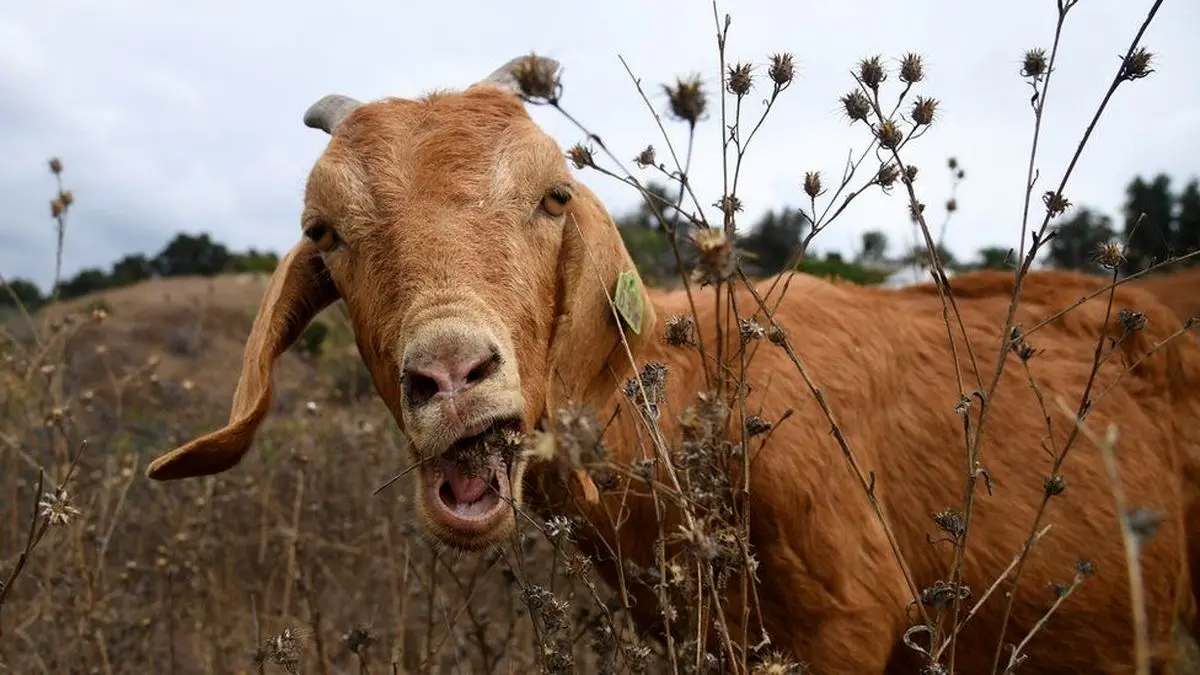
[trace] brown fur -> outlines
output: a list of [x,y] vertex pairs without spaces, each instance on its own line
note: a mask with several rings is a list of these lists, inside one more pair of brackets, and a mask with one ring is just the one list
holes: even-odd
[[[506,371],[462,403],[481,419],[519,393],[525,430],[570,400],[595,406],[602,421],[623,401],[623,412],[605,437],[617,463],[643,457],[645,444],[619,390],[633,372],[606,297],[620,272],[634,267],[609,216],[588,188],[574,181],[556,144],[531,121],[517,97],[499,88],[481,86],[417,100],[388,100],[359,107],[341,122],[310,175],[302,224],[323,223],[336,230],[344,245],[324,253],[302,238],[274,274],[249,340],[228,426],[162,456],[147,471],[155,479],[177,479],[228,471],[244,456],[269,405],[272,362],[319,310],[340,297],[345,301],[378,392],[413,441],[416,460],[434,454],[465,425],[445,414],[415,414],[406,403],[399,380],[405,352],[430,337],[434,318],[454,317],[463,341],[485,335],[499,345]],[[763,343],[749,368],[749,408],[774,421],[794,408],[757,459],[750,479],[752,524],[763,625],[775,646],[808,661],[817,673],[915,672],[901,639],[909,594],[878,521],[829,431],[830,426],[782,349]],[[838,285],[799,274],[778,310],[779,321],[825,395],[862,466],[877,476],[877,492],[920,587],[946,579],[951,550],[925,540],[938,534],[930,515],[962,502],[964,449],[952,363],[939,301],[929,286],[893,291]],[[1095,443],[1081,435],[1063,469],[1069,488],[1051,502],[1045,521],[1054,527],[1030,555],[1007,636],[1016,643],[1030,630],[1052,601],[1051,584],[1069,582],[1080,558],[1097,569],[1032,642],[1023,673],[1133,673],[1131,612],[1123,550],[1110,488]],[[1099,436],[1111,422],[1120,428],[1118,457],[1128,501],[1165,514],[1157,533],[1142,552],[1149,629],[1158,673],[1173,656],[1172,628],[1177,619],[1192,625],[1194,604],[1185,548],[1196,481],[1181,485],[1182,450],[1194,453],[1200,410],[1200,346],[1182,341],[1133,369],[1093,407],[1086,425]],[[996,493],[979,492],[965,574],[977,598],[1022,547],[1050,467],[1044,417],[1015,356],[1011,356],[985,430],[983,461]],[[649,567],[660,523],[638,484],[622,482],[592,507],[577,503],[555,472],[531,468],[529,502],[543,514],[581,511],[597,528],[580,533],[580,547],[595,556],[604,579],[614,584],[618,569],[606,549]],[[1051,410],[1054,444],[1061,445],[1070,423],[1054,402],[1077,406],[1105,309],[1097,299],[1030,337],[1043,352],[1030,365]],[[675,415],[694,401],[704,382],[697,352],[663,345],[664,317],[689,312],[682,292],[650,292],[643,334],[624,333],[636,362],[663,362],[670,372],[661,425],[668,441],[677,437]],[[978,273],[953,279],[985,381],[991,377],[1008,292],[1005,274]],[[1149,321],[1101,371],[1095,391],[1106,391],[1118,373],[1170,331],[1170,312],[1146,292],[1122,287],[1116,304],[1144,311]],[[1026,327],[1072,301],[1095,281],[1078,275],[1039,272],[1029,276],[1019,319]],[[968,625],[956,653],[959,672],[987,672],[1004,604],[997,594]],[[434,524],[417,501],[434,535],[455,546],[476,549],[498,542],[512,530],[511,514],[485,536],[465,536]],[[735,640],[758,643],[760,625],[743,626],[735,582],[726,614]],[[645,631],[658,624],[655,598],[635,585],[635,615]],[[711,292],[699,295],[698,321],[709,349],[716,340]],[[573,195],[561,216],[540,207],[546,192],[564,184]],[[524,464],[515,471],[514,498],[521,502]],[[661,528],[674,532],[681,514],[669,510]],[[741,288],[737,304],[746,313],[755,301]],[[968,392],[977,376],[964,364]],[[620,532],[609,526],[622,507]]]

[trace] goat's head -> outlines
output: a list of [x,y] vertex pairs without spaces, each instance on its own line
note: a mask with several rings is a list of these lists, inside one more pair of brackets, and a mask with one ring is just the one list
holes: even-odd
[[[591,191],[574,180],[559,146],[532,121],[515,89],[520,66],[558,70],[550,59],[521,56],[463,92],[433,94],[419,100],[389,99],[363,104],[344,96],[325,96],[305,113],[304,124],[327,132],[331,139],[309,175],[301,219],[302,235],[272,275],[248,339],[228,425],[156,459],[147,470],[151,479],[168,480],[220,473],[241,461],[270,405],[272,364],[320,311],[341,298],[348,309],[360,353],[383,400],[411,442],[412,459],[420,462],[418,508],[435,536],[458,549],[481,549],[508,535],[515,522],[509,501],[520,504],[525,460],[510,444],[491,442],[508,431],[529,432],[545,414],[570,398],[591,398],[614,387],[613,374],[621,374],[621,328],[607,299],[622,272],[637,272],[611,219]],[[641,331],[626,333],[633,342],[652,335],[656,316],[644,295]]]

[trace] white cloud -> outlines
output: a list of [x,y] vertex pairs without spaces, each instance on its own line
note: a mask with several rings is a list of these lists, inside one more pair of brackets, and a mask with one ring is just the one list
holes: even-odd
[[[566,107],[602,136],[624,161],[651,142],[666,156],[658,131],[617,56],[625,56],[659,111],[666,106],[659,84],[695,70],[715,89],[717,68],[711,4],[684,0],[602,3],[423,3],[418,11],[393,3],[244,3],[228,0],[189,3],[101,0],[89,3],[17,3],[0,23],[0,227],[11,235],[0,252],[0,271],[48,284],[54,256],[48,202],[54,186],[45,161],[61,155],[78,200],[70,225],[64,273],[111,262],[131,250],[155,251],[178,230],[203,231],[236,248],[251,246],[282,251],[294,241],[304,177],[327,138],[301,124],[304,108],[326,92],[341,92],[365,99],[465,86],[513,56],[532,50],[557,57],[565,66]],[[849,150],[865,143],[864,129],[845,124],[837,99],[851,87],[848,72],[860,57],[878,53],[893,61],[910,49],[924,54],[929,79],[920,92],[940,99],[942,116],[935,128],[912,146],[907,159],[921,167],[920,194],[938,221],[947,192],[946,157],[957,156],[968,172],[947,244],[963,257],[988,244],[1015,245],[1032,121],[1028,88],[1016,74],[1025,48],[1051,45],[1054,4],[837,3],[775,3],[758,0],[727,3],[733,16],[728,58],[762,61],[773,50],[795,52],[800,74],[754,142],[740,184],[750,219],[766,208],[804,205],[799,185],[805,171],[821,169],[828,185],[838,177]],[[1118,90],[1067,190],[1071,201],[1117,215],[1125,185],[1134,175],[1165,171],[1181,182],[1200,172],[1195,158],[1181,151],[1200,131],[1200,94],[1188,77],[1200,54],[1192,33],[1200,21],[1200,5],[1166,2],[1144,40],[1156,56],[1157,73]],[[1123,0],[1090,0],[1075,7],[1067,23],[1043,132],[1039,191],[1060,175],[1149,3]],[[898,245],[910,232],[903,197],[869,194],[817,240],[818,248],[848,250],[865,229],[884,229]],[[699,129],[693,181],[706,206],[720,194],[719,116],[715,112]],[[629,208],[637,199],[630,190],[594,173],[583,175],[615,212]],[[581,138],[580,132],[551,110],[532,111],[565,148]],[[672,124],[673,140],[683,143],[680,125]]]

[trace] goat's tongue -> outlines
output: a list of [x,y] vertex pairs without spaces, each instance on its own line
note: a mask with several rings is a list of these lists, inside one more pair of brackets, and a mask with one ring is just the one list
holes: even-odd
[[443,468],[444,475],[448,482],[457,503],[462,504],[467,504],[475,502],[482,498],[488,487],[487,480],[480,476],[468,476],[456,462],[445,462]]

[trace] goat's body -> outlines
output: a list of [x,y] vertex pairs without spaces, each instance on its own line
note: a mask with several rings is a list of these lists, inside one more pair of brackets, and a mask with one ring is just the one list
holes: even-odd
[[[751,536],[757,558],[762,622],[773,644],[809,662],[818,673],[914,672],[918,654],[902,645],[911,595],[882,527],[830,431],[829,422],[782,349],[763,340],[748,368],[747,411],[777,421],[789,407],[795,410],[756,457],[750,480]],[[776,316],[830,406],[864,473],[876,475],[876,492],[919,589],[949,581],[955,552],[932,515],[961,507],[967,470],[962,416],[955,413],[958,387],[940,301],[930,285],[896,292],[837,285],[801,275],[795,278]],[[1081,560],[1095,568],[1029,644],[1024,673],[1132,672],[1133,623],[1124,550],[1112,494],[1096,441],[1081,433],[1061,469],[1067,490],[1051,499],[1041,523],[1053,526],[1027,559],[1004,641],[1019,643],[1054,602],[1053,585],[1069,586]],[[1100,297],[1029,337],[1043,351],[1028,364],[1044,402],[1044,411],[1020,361],[1012,354],[985,424],[981,469],[968,539],[964,581],[974,595],[960,606],[959,620],[1006,568],[1029,536],[1053,462],[1047,449],[1062,449],[1087,380],[1106,302]],[[1127,504],[1160,512],[1164,518],[1141,555],[1151,648],[1157,664],[1172,658],[1175,619],[1189,620],[1193,605],[1185,554],[1184,498],[1180,485],[1182,429],[1196,426],[1199,375],[1194,344],[1167,346],[1165,359],[1151,359],[1108,388],[1127,365],[1114,358],[1096,377],[1086,431],[1102,438],[1110,422],[1118,427],[1117,457]],[[954,330],[965,392],[986,389],[992,376],[1010,289],[992,273],[959,277],[954,284],[982,377],[980,386],[956,324]],[[621,489],[605,495],[604,505],[615,515],[623,498],[630,512],[616,540],[602,515],[589,518],[605,536],[619,543],[622,558],[655,568],[651,545],[660,528],[651,499],[623,495]],[[660,421],[668,439],[676,438],[676,416],[705,386],[695,350],[664,346],[644,349],[639,361],[668,364],[667,398]],[[989,673],[1006,601],[1002,590],[989,598],[960,634],[955,663],[958,672]],[[1028,327],[1080,297],[1088,277],[1037,273],[1028,278],[1018,322]],[[1148,315],[1148,326],[1129,340],[1132,360],[1172,332],[1176,321],[1148,295],[1123,288],[1111,312],[1129,306]],[[643,456],[629,416],[607,439],[621,465]],[[710,292],[698,295],[698,322],[711,352],[715,317]],[[738,640],[744,630],[738,580],[733,580],[725,618]],[[656,297],[658,315],[688,314],[687,299],[681,291]],[[659,622],[652,590],[643,588],[634,611],[647,626]],[[757,305],[750,293],[740,292],[737,305],[745,316]],[[675,512],[661,523],[662,531],[673,535],[681,519]],[[759,641],[757,610],[750,611],[750,645]],[[615,567],[601,566],[610,583],[617,583]],[[928,634],[917,633],[915,643],[928,646]],[[616,400],[598,410],[605,420]],[[945,610],[942,627],[951,626],[951,610]],[[606,547],[585,539],[597,555]],[[764,297],[772,280],[757,284]]]

